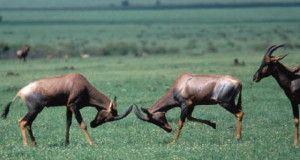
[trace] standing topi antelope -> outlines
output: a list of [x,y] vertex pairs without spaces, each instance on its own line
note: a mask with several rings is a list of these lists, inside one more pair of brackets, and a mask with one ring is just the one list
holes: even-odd
[[[180,119],[178,123],[178,128],[172,143],[175,143],[179,137],[182,129],[184,125],[186,119],[206,124],[214,128],[216,127],[216,124],[211,122],[207,120],[199,119],[192,117],[192,113],[196,105],[206,105],[219,104],[231,113],[234,114],[237,120],[236,127],[236,138],[239,139],[241,138],[242,121],[244,113],[242,112],[241,99],[242,85],[239,80],[227,75],[198,75],[186,73],[178,77],[172,86],[165,95],[160,98],[153,106],[147,109],[135,107],[135,112],[136,116],[140,119],[154,124],[162,128],[167,132],[171,132],[172,129],[167,120],[165,116],[166,112],[171,109],[178,106],[182,109],[181,110]],[[239,94],[238,101],[235,105],[235,97]]]
[[271,75],[275,78],[279,85],[284,91],[286,95],[289,99],[291,103],[293,111],[294,119],[294,145],[298,145],[298,138],[299,116],[299,108],[298,106],[300,102],[300,68],[290,69],[282,64],[280,60],[284,58],[286,55],[278,57],[276,56],[272,56],[272,53],[277,49],[284,46],[285,45],[273,45],[267,49],[267,51],[263,58],[261,65],[254,75],[253,77],[253,81],[258,82],[262,79]]
[[18,50],[17,51],[16,53],[17,57],[20,61],[22,58],[24,62],[25,62],[28,55],[28,53],[30,49],[31,48],[27,45],[25,45],[25,46]]
[[87,106],[95,107],[98,111],[94,120],[90,124],[91,127],[94,128],[106,122],[112,121],[119,120],[126,117],[132,110],[132,106],[130,106],[124,114],[118,115],[117,109],[116,98],[112,101],[107,97],[95,88],[87,81],[85,77],[79,74],[67,74],[62,76],[56,77],[47,78],[35,81],[24,87],[19,91],[12,101],[7,104],[2,115],[3,118],[6,118],[9,111],[10,106],[19,96],[26,104],[28,109],[28,113],[24,117],[19,120],[19,125],[20,127],[24,145],[27,145],[26,130],[27,130],[31,139],[33,145],[37,144],[36,143],[32,131],[32,123],[38,114],[42,111],[45,106],[48,107],[66,105],[66,126],[65,143],[69,145],[69,130],[71,125],[73,113],[80,127],[83,131],[89,144],[92,145],[93,143],[88,132],[79,110]]

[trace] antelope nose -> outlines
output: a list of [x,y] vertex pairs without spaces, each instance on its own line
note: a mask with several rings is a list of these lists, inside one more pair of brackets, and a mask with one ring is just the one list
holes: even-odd
[[260,80],[258,77],[258,73],[255,73],[254,77],[253,75],[253,81],[255,82],[259,82]]
[[163,128],[167,133],[168,131],[168,133],[172,131],[172,129],[170,125],[168,124],[167,124],[163,126]]
[[256,76],[254,74],[253,79],[253,81],[256,82]]
[[91,129],[92,128],[95,128],[97,126],[95,122],[93,120],[90,124]]
[[254,82],[259,82],[261,80],[256,76],[254,76],[253,79]]

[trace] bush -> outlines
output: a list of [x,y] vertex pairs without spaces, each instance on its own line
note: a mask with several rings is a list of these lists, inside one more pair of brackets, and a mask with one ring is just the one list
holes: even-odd
[[[118,42],[107,43],[107,44],[101,47],[95,46],[89,46],[85,44],[69,41],[71,42],[67,42],[61,43],[59,47],[53,47],[49,45],[45,44],[41,44],[31,45],[31,49],[28,56],[31,58],[47,58],[49,59],[57,57],[64,58],[74,57],[78,57],[82,54],[88,54],[94,56],[127,56],[125,55],[141,56],[157,54],[172,54],[177,53],[181,50],[175,47],[167,47],[162,45],[158,45],[154,42],[149,43],[146,41],[141,41],[141,44],[138,45],[134,43]],[[12,45],[10,46],[6,43],[0,42],[0,58],[15,58],[16,51],[20,45]]]
[[0,52],[5,52],[9,50],[10,48],[8,44],[3,42],[0,42]]
[[110,55],[121,55],[136,54],[138,53],[138,47],[134,44],[128,44],[124,42],[120,42],[116,43],[109,43],[102,48],[100,52],[101,55],[109,56]]
[[216,46],[214,44],[214,42],[213,44],[210,40],[207,44],[207,51],[210,53],[214,53],[218,52],[218,50]]
[[191,50],[197,48],[197,40],[195,39],[191,39],[187,42],[187,46],[186,44],[185,49],[187,49]]
[[33,58],[51,57],[54,57],[59,56],[59,52],[58,50],[47,45],[36,45],[31,47],[32,48],[29,54],[30,57]]

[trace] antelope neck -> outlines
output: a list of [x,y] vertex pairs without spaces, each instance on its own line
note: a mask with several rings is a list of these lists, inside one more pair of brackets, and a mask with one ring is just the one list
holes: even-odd
[[177,106],[178,105],[176,101],[174,100],[172,92],[168,91],[168,93],[159,99],[153,106],[149,108],[149,112],[153,113],[156,112],[166,112],[171,109]]
[[280,86],[285,91],[289,90],[290,83],[294,77],[294,75],[290,70],[290,69],[283,65],[284,64],[278,63],[275,67],[275,71],[272,75],[276,80]]

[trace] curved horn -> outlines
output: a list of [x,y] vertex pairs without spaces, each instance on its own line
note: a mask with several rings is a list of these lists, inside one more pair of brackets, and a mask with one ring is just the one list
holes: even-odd
[[269,54],[270,50],[276,46],[277,45],[270,45],[272,46],[268,47],[265,55],[266,56]]
[[117,101],[117,97],[115,96],[114,95],[113,101],[116,102]]
[[[135,114],[137,117],[138,118],[144,121],[148,121],[149,120],[149,116],[148,115],[143,112],[145,111],[141,111],[138,106],[135,105],[135,111],[134,109]],[[142,108],[143,110],[145,109],[143,108]]]
[[113,120],[119,120],[124,118],[129,115],[129,114],[132,110],[133,106],[131,105],[124,113],[120,115],[113,118]]
[[268,54],[266,55],[271,56],[274,51],[281,47],[284,47],[284,44],[280,44],[282,45],[275,45],[275,46],[271,48],[271,47],[267,50],[270,51],[266,53]]
[[278,57],[276,57],[276,61],[279,61],[286,57],[288,54],[283,55]]

